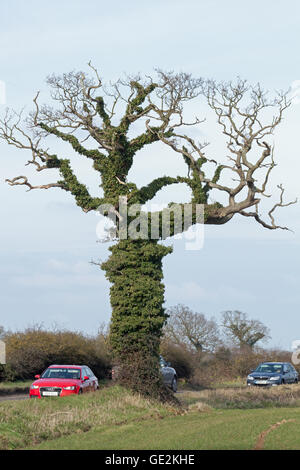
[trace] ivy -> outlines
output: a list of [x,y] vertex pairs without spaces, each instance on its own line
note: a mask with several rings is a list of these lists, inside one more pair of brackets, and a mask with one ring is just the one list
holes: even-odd
[[[105,270],[107,279],[111,282],[110,297],[112,308],[112,317],[110,335],[111,344],[117,356],[121,358],[124,347],[133,351],[137,345],[142,346],[146,355],[149,347],[149,338],[155,339],[156,343],[155,348],[158,354],[159,342],[163,325],[167,317],[163,307],[164,299],[164,291],[162,265],[162,258],[172,251],[170,247],[165,247],[152,240],[122,240],[110,248],[111,255],[107,261],[101,264],[101,268]],[[153,353],[153,341],[151,347]]]

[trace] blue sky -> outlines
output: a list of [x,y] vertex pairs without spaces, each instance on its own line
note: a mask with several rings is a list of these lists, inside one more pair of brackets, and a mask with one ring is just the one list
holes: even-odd
[[[71,0],[46,2],[34,1],[26,2],[14,0],[1,5],[0,34],[0,80],[6,84],[6,105],[18,110],[26,106],[30,109],[33,97],[38,89],[46,97],[46,75],[74,70],[86,70],[89,59],[97,67],[104,81],[116,80],[125,74],[150,73],[157,67],[167,70],[190,72],[197,76],[219,80],[230,80],[239,76],[254,84],[259,81],[266,89],[288,89],[300,76],[300,66],[297,58],[300,30],[300,4],[296,1],[253,1],[247,4],[237,1],[164,0],[115,2]],[[98,220],[95,214],[84,214],[74,204],[71,196],[57,190],[25,193],[24,188],[10,188],[3,180],[21,174],[32,174],[25,165],[28,155],[0,142],[0,213],[2,224],[0,235],[0,323],[7,328],[18,329],[34,323],[42,323],[47,327],[55,324],[93,334],[102,321],[108,321],[110,316],[109,285],[100,269],[90,264],[91,260],[104,260],[108,257],[107,245],[97,243],[96,228]],[[206,227],[204,247],[198,252],[187,252],[182,241],[174,241],[174,253],[164,259],[166,293],[166,306],[182,303],[197,311],[219,319],[223,310],[239,309],[264,322],[271,330],[270,346],[289,348],[293,340],[300,339],[300,292],[299,255],[300,237],[299,204],[278,212],[278,221],[292,228],[295,233],[267,231],[253,221],[238,217],[223,227]],[[288,199],[299,197],[300,146],[299,142],[300,104],[295,104],[287,111],[285,119],[275,135],[275,156],[278,166],[274,171],[274,183],[284,183]],[[139,184],[145,184],[154,176],[167,172],[177,174],[181,167],[179,161],[168,155],[165,159],[159,149],[150,149],[137,156],[130,176]],[[211,143],[210,152],[218,158],[223,146],[218,129],[212,120],[202,129]],[[90,175],[88,165],[77,162],[77,169],[94,189],[98,185],[97,176]],[[174,196],[171,189],[160,197],[160,201]],[[174,195],[179,198],[185,193],[180,191]],[[6,107],[0,104],[0,113]]]

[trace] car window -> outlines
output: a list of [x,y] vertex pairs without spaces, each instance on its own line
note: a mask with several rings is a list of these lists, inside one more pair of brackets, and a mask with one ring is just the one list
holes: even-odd
[[87,367],[86,370],[87,368],[88,375],[89,377],[93,377],[94,375],[94,374],[91,370],[91,369]]
[[161,355],[160,358],[160,367],[166,367],[167,365],[167,364],[163,357]]
[[80,379],[80,369],[72,368],[49,368],[43,373],[42,378],[47,378],[51,379],[51,378],[55,379],[59,378],[66,379]]
[[280,373],[282,370],[282,365],[280,364],[260,364],[255,371],[255,372],[266,373]]

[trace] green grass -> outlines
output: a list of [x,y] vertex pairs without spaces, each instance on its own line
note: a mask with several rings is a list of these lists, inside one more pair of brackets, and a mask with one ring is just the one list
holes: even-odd
[[30,381],[24,381],[4,382],[0,382],[0,395],[10,394],[19,393],[25,393],[29,392],[29,388],[32,382],[32,380]]
[[146,419],[156,418],[158,419],[176,411],[158,403],[153,403],[116,386],[105,388],[96,392],[80,396],[74,396],[59,398],[36,399],[17,401],[0,402],[0,449],[11,449],[26,448],[46,440],[57,438],[80,433],[84,433],[92,429],[105,426],[119,426],[125,423],[137,422]]
[[[287,420],[282,426],[268,434],[264,442],[264,448],[272,449],[283,448],[281,449],[300,448],[300,435],[299,431],[300,417],[300,410],[282,408],[280,411],[272,409],[246,410],[214,410],[210,412],[191,412],[182,416],[168,416],[161,420],[149,420],[136,423],[130,423],[117,426],[104,426],[82,434],[78,434],[50,441],[47,441],[35,448],[58,450],[68,449],[73,450],[109,449],[150,450],[160,449],[169,450],[243,450],[255,448],[262,432],[278,421]],[[295,422],[287,422],[291,419],[295,419]],[[271,435],[277,433],[276,437]]]
[[177,408],[150,401],[116,386],[104,388],[95,393],[72,397],[37,400],[13,401],[0,403],[0,449],[111,449],[115,450],[128,449],[164,449],[171,450],[190,449],[194,450],[211,449],[251,449],[255,448],[276,449],[300,449],[300,407],[299,409],[300,386],[279,387],[275,389],[250,389],[240,388],[193,391],[185,391],[176,395],[182,402],[182,408]]

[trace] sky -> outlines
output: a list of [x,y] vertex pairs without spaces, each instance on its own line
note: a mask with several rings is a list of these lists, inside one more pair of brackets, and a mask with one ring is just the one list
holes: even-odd
[[[281,183],[285,186],[287,199],[292,200],[299,196],[300,147],[299,142],[300,104],[300,65],[297,54],[300,36],[300,5],[298,1],[265,0],[248,3],[233,0],[139,1],[53,0],[49,2],[15,0],[1,4],[0,31],[0,115],[7,108],[30,110],[37,90],[47,100],[46,76],[76,70],[88,71],[87,63],[91,60],[106,84],[128,74],[154,74],[157,67],[167,71],[192,73],[195,77],[212,78],[218,81],[245,78],[252,84],[260,83],[266,90],[286,90],[293,86],[296,97],[274,136],[276,168],[273,173],[272,188]],[[71,196],[59,190],[25,192],[25,187],[10,187],[4,179],[23,174],[38,178],[25,164],[30,156],[0,141],[0,213],[2,229],[0,233],[0,324],[7,329],[17,330],[38,324],[50,329],[53,325],[94,335],[102,323],[110,320],[109,284],[101,270],[90,262],[107,260],[109,245],[98,242],[96,230],[100,218],[95,214],[84,214],[75,204]],[[165,307],[180,303],[219,321],[224,310],[241,310],[270,328],[272,338],[267,346],[290,349],[292,341],[300,339],[300,290],[299,257],[300,235],[299,204],[278,211],[277,222],[288,226],[294,231],[268,231],[252,220],[238,216],[224,226],[206,226],[204,232],[204,244],[201,250],[187,252],[184,240],[169,240],[175,251],[164,259]],[[129,176],[139,185],[147,184],[154,177],[164,174],[176,175],[184,169],[178,157],[153,146],[137,155]],[[214,158],[223,158],[223,140],[214,119],[209,119],[200,132],[211,143],[208,150]],[[95,191],[99,184],[98,175],[91,174],[90,165],[77,159],[74,164],[78,175]],[[170,188],[156,199],[162,203],[187,197],[183,188]]]

